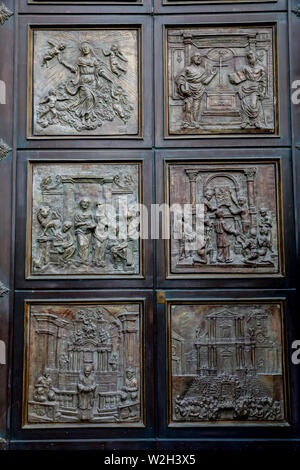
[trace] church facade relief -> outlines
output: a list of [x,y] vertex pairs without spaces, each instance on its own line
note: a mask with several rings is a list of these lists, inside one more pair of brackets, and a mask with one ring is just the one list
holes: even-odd
[[34,163],[29,165],[28,191],[27,261],[26,268],[28,277],[56,276],[61,277],[79,276],[140,277],[142,269],[141,242],[139,237],[141,192],[141,176],[142,168],[140,163],[125,163],[87,162],[83,163]]
[[27,329],[25,339],[26,346],[24,404],[24,426],[67,425],[120,425],[143,426],[143,307],[142,303],[92,302],[84,304],[79,302],[59,303],[32,303],[28,302],[26,306],[26,319]]
[[282,423],[287,421],[283,362],[282,305],[277,303],[237,303],[224,302],[219,303],[210,302],[169,305],[170,355],[169,362],[171,397],[169,423],[175,423],[203,423],[238,422],[249,423],[253,422]]
[[139,30],[135,28],[121,29],[100,28],[88,30],[49,30],[35,29],[31,30],[31,51],[32,73],[31,98],[29,116],[29,136],[99,136],[137,136],[141,135],[140,120],[140,73]]
[[276,75],[274,53],[274,31],[272,27],[221,27],[217,28],[200,27],[183,29],[167,28],[167,88],[166,105],[168,110],[167,135],[177,136],[223,134],[273,134],[277,132],[276,85]]
[[[282,250],[280,190],[280,172],[276,162],[267,163],[255,162],[242,163],[238,162],[224,163],[207,161],[202,163],[169,163],[166,168],[167,198],[171,206],[178,206],[180,210],[174,212],[170,218],[171,228],[171,240],[166,242],[169,261],[169,276],[190,275],[252,275],[257,274],[280,275],[282,268],[281,254]],[[185,204],[189,205],[189,213],[184,215]]]

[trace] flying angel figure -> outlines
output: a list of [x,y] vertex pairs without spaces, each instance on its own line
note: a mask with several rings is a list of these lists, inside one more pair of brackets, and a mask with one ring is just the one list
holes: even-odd
[[42,64],[42,68],[45,65],[48,69],[48,62],[52,60],[54,57],[59,55],[66,47],[66,46],[64,43],[56,44],[48,40],[47,42],[50,44],[51,48],[46,53],[43,58]]
[[110,65],[111,71],[119,77],[120,77],[122,73],[126,74],[127,70],[127,66],[128,60],[120,50],[118,45],[112,45],[110,50],[108,51],[104,51],[103,49],[103,54],[108,57],[109,55]]

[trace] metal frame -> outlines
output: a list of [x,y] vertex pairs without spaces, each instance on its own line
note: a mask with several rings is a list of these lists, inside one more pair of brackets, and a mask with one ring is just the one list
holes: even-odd
[[[275,146],[287,145],[290,139],[290,135],[287,116],[288,116],[288,107],[286,102],[286,98],[289,94],[287,86],[288,80],[287,75],[287,71],[281,67],[278,72],[278,76],[277,87],[279,91],[278,96],[280,103],[280,115],[277,120],[278,125],[280,130],[280,134],[260,135],[251,134],[219,135],[194,135],[189,137],[178,135],[172,135],[166,134],[166,129],[168,112],[167,107],[167,80],[166,65],[167,61],[166,52],[166,29],[173,27],[179,28],[203,26],[223,26],[235,24],[249,26],[260,26],[271,25],[276,26],[277,34],[281,39],[278,45],[278,51],[274,55],[274,59],[275,77],[276,73],[277,63],[282,63],[287,55],[287,42],[281,38],[286,38],[286,30],[283,26],[283,17],[281,13],[269,14],[267,13],[262,16],[257,14],[251,14],[250,19],[249,15],[239,14],[225,14],[216,21],[216,16],[185,15],[182,19],[179,24],[177,16],[158,16],[155,20],[155,63],[158,76],[163,78],[157,80],[157,86],[155,87],[156,111],[158,109],[155,130],[155,142],[157,147],[189,147],[210,146],[213,139],[215,147],[254,146],[260,146],[263,138],[266,142],[266,146]],[[276,38],[273,46],[276,52]]]
[[160,288],[195,288],[234,287],[246,288],[250,287],[255,288],[259,282],[260,287],[271,288],[279,287],[284,288],[294,284],[295,263],[294,238],[290,228],[294,226],[294,220],[286,209],[288,202],[292,196],[291,192],[290,153],[285,149],[260,149],[249,150],[242,149],[192,150],[164,150],[157,151],[156,158],[157,175],[156,179],[157,189],[157,204],[168,203],[167,195],[168,187],[166,171],[168,164],[176,163],[185,164],[201,164],[205,163],[210,164],[216,162],[231,164],[238,163],[276,163],[281,167],[277,198],[279,213],[282,221],[281,232],[282,247],[280,251],[284,257],[282,261],[282,275],[263,274],[213,274],[208,275],[202,274],[169,274],[170,261],[168,240],[157,240],[157,277]]
[[[13,402],[12,411],[12,440],[33,441],[42,436],[42,440],[64,439],[66,431],[74,439],[86,438],[100,442],[107,439],[123,438],[127,439],[142,438],[152,438],[154,427],[154,395],[153,391],[154,381],[153,369],[150,364],[153,353],[153,292],[136,290],[125,291],[107,290],[103,292],[87,290],[83,292],[78,291],[60,292],[41,291],[37,293],[21,292],[16,293],[15,302],[16,302],[15,317],[16,325],[14,339],[15,358],[14,367],[15,384],[12,398]],[[99,303],[140,303],[143,308],[143,360],[144,368],[142,372],[144,387],[143,395],[144,421],[144,426],[130,426],[125,424],[118,426],[106,424],[80,425],[55,425],[50,427],[37,425],[24,426],[22,407],[16,404],[25,401],[24,386],[26,390],[26,380],[22,378],[26,376],[26,355],[28,351],[26,340],[26,306],[39,303],[57,303],[92,304]],[[31,449],[29,441],[26,448]]]
[[[175,438],[185,441],[183,448],[188,448],[188,439],[193,438],[194,442],[205,446],[205,441],[209,439],[220,441],[221,446],[226,440],[230,440],[233,446],[240,446],[234,441],[244,439],[258,441],[263,438],[266,442],[270,439],[290,438],[299,432],[299,413],[295,407],[291,408],[291,404],[295,402],[300,384],[298,374],[295,366],[290,366],[288,362],[289,342],[295,331],[299,331],[299,320],[293,316],[293,309],[295,305],[295,297],[294,292],[273,290],[246,290],[242,292],[221,289],[216,291],[198,290],[163,291],[159,293],[164,295],[164,300],[158,304],[158,341],[160,346],[157,358],[157,364],[163,363],[165,367],[160,367],[157,386],[158,390],[164,387],[168,390],[163,400],[158,403],[158,425],[159,429],[158,433],[159,437],[171,440]],[[169,348],[168,307],[172,304],[191,304],[222,303],[247,303],[255,302],[270,303],[274,302],[283,304],[282,319],[284,323],[284,327],[282,331],[285,344],[285,377],[288,419],[289,425],[271,425],[264,423],[251,424],[233,423],[187,423],[178,423],[170,425],[169,419],[170,389],[170,377],[167,357]]]
[[17,239],[18,247],[16,251],[17,261],[20,268],[17,272],[16,285],[20,288],[48,288],[49,284],[54,288],[61,288],[65,289],[77,287],[84,288],[106,288],[151,287],[153,282],[152,265],[152,253],[153,245],[152,240],[140,240],[141,270],[140,275],[118,276],[89,275],[85,276],[79,275],[68,276],[46,275],[32,276],[29,272],[31,247],[30,239],[31,229],[31,166],[35,163],[53,163],[58,164],[71,163],[81,163],[89,161],[93,163],[135,163],[140,165],[140,201],[149,208],[152,201],[151,197],[152,181],[152,152],[143,150],[127,151],[100,151],[94,152],[77,150],[71,151],[41,151],[38,156],[33,151],[20,152],[18,160],[18,173],[20,177],[18,187],[18,206],[17,217],[19,221],[17,228]]
[[[152,87],[151,74],[147,71],[151,70],[152,56],[151,39],[152,35],[149,18],[144,16],[133,16],[125,15],[120,17],[109,15],[105,16],[80,16],[80,23],[75,16],[70,17],[67,22],[65,16],[47,16],[46,21],[44,16],[21,16],[20,21],[20,30],[19,57],[20,63],[27,63],[27,80],[24,80],[24,70],[19,70],[20,75],[19,106],[20,111],[19,122],[19,148],[49,148],[55,142],[55,148],[72,148],[76,147],[85,148],[111,148],[115,147],[122,148],[135,148],[150,147],[152,123],[151,117],[152,107],[152,100],[151,91]],[[32,104],[32,49],[31,32],[35,29],[100,29],[115,28],[139,29],[139,68],[140,72],[139,83],[140,94],[139,107],[139,122],[140,134],[136,136],[79,136],[72,135],[54,136],[33,136],[31,128]]]

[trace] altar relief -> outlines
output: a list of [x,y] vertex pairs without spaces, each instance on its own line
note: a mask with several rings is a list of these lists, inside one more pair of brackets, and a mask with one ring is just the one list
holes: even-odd
[[82,30],[43,30],[37,29],[32,31],[32,70],[33,76],[31,108],[29,115],[33,118],[32,136],[136,136],[140,134],[140,114],[139,33],[138,29],[98,29]]
[[169,362],[171,395],[170,412],[170,423],[218,423],[222,422],[265,423],[283,422],[286,418],[286,408],[284,386],[283,354],[281,318],[281,305],[274,303],[233,303],[225,302],[218,304],[204,302],[200,304],[190,304],[170,305],[169,324],[171,338]]
[[116,425],[143,425],[142,338],[142,305],[138,303],[102,303],[93,302],[85,304],[84,303],[28,303],[26,313],[27,323],[26,340],[27,352],[25,366],[25,383],[24,426],[67,425],[99,425],[103,424]]
[[167,134],[174,136],[221,134],[273,134],[277,132],[276,103],[276,81],[274,53],[274,32],[272,27],[199,27],[197,28],[179,29],[171,28],[167,29],[167,70],[168,90],[167,102],[168,110],[168,125]]

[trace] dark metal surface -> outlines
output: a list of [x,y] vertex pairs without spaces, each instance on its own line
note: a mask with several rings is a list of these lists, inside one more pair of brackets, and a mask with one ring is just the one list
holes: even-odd
[[[285,451],[299,449],[300,429],[299,396],[299,366],[291,363],[292,342],[300,337],[299,308],[296,296],[296,278],[299,208],[296,201],[299,182],[299,105],[290,104],[291,91],[299,77],[298,51],[299,17],[290,11],[296,8],[297,1],[217,2],[157,0],[123,2],[3,0],[14,16],[8,12],[0,23],[1,61],[0,79],[6,83],[6,104],[0,104],[1,116],[0,149],[1,210],[0,297],[0,341],[4,342],[6,361],[0,368],[0,429],[0,449],[171,450],[231,451],[268,449]],[[91,199],[90,218],[97,217],[94,205],[99,194],[91,179],[84,183],[85,195],[77,183],[85,170],[106,185],[123,185],[129,163],[140,169],[132,192],[149,207],[151,203],[164,204],[167,194],[178,202],[204,196],[201,168],[213,176],[221,173],[220,185],[211,187],[213,204],[217,204],[221,186],[227,186],[226,222],[236,234],[229,234],[233,263],[211,263],[207,249],[198,249],[190,258],[201,262],[179,268],[177,247],[173,257],[165,240],[146,240],[133,255],[133,273],[128,275],[127,256],[114,265],[119,274],[115,276],[113,256],[108,246],[103,250],[93,233],[80,244],[75,229],[75,216],[80,210],[80,195]],[[182,47],[188,47],[179,36],[178,70],[172,71],[167,61],[168,42],[165,30],[182,31],[230,31],[274,32],[268,46],[269,62],[260,56],[254,65],[264,77],[251,98],[260,100],[260,117],[266,112],[269,129],[263,131],[255,117],[239,132],[231,126],[227,135],[210,136],[205,129],[185,127],[187,103],[198,108],[191,96],[178,96],[177,130],[167,128],[168,74],[173,92],[188,90],[191,84],[186,78],[199,38],[193,37],[189,55],[182,54]],[[79,30],[84,31],[89,43],[88,60],[103,62],[112,84],[109,93],[114,114],[108,134],[99,127],[91,131],[93,114],[104,110],[93,105],[79,119],[85,135],[66,127],[62,130],[55,95],[65,79],[69,83],[74,74],[64,64],[78,67],[77,80],[67,99],[76,107],[78,95],[93,104],[95,72],[88,87],[82,73]],[[224,369],[240,390],[245,383],[255,383],[251,404],[234,400],[230,394],[227,408],[215,397],[211,416],[204,413],[202,385],[207,382],[215,391],[222,382],[228,393],[233,390],[222,375]],[[205,85],[204,94],[217,92],[208,88],[228,85],[228,74],[240,74],[246,68],[250,42],[242,52],[230,47],[239,58],[238,63],[215,62],[216,56],[206,49],[201,66],[211,63],[212,80]],[[137,70],[134,84],[140,81],[138,96],[128,96],[136,115],[127,119],[114,90],[120,86],[130,92],[126,59],[134,56],[132,47],[139,51],[132,63]],[[115,326],[128,305],[141,307],[143,319],[135,330],[138,341],[125,343],[130,329]],[[115,61],[111,51],[118,34],[103,44],[103,30],[139,30],[137,45],[118,44],[119,58]],[[73,220],[62,220],[57,233],[46,234],[37,216],[44,202],[52,204],[45,217],[55,221],[57,205]],[[56,176],[65,176],[64,167],[75,182],[76,199],[60,198]],[[210,345],[210,362],[200,362],[195,370],[193,351],[203,343]],[[212,315],[227,339],[219,340],[218,349],[208,329],[208,315]],[[80,349],[86,335],[92,335],[75,370],[71,348]],[[250,230],[263,228],[265,236],[246,247]],[[113,393],[114,409],[104,413],[102,393]],[[219,250],[220,261],[227,257],[213,232],[213,262]],[[62,249],[62,241],[69,229],[77,242]],[[240,179],[236,195],[223,174]],[[184,397],[186,387],[193,390],[192,381],[199,385],[197,397]],[[71,34],[62,53],[55,49],[66,32]],[[140,135],[124,135],[131,118]],[[97,368],[105,363],[109,392]],[[48,336],[39,353],[35,350],[38,335]],[[254,188],[243,177],[255,168]],[[255,255],[256,262],[245,275],[245,262]],[[231,327],[236,316],[241,319],[237,337]],[[98,360],[101,348],[109,355],[108,364]],[[87,276],[82,275],[82,260],[88,253]],[[196,179],[190,182],[184,170],[197,172]],[[48,235],[52,263],[43,245]],[[232,85],[230,97],[238,95],[240,84]],[[32,27],[41,36],[29,41]],[[246,198],[246,208],[242,211],[238,196]],[[112,337],[110,345],[100,338],[102,333]],[[274,353],[278,357],[277,368],[270,367]],[[77,303],[83,305],[84,314],[75,313]],[[215,210],[209,216],[216,232]],[[45,408],[54,410],[45,423]],[[224,102],[212,102],[215,113]],[[263,87],[270,99],[266,109]],[[39,323],[47,317],[45,332]],[[136,347],[144,354],[131,356]],[[176,304],[173,320],[169,307]],[[117,135],[123,117],[123,134]],[[102,316],[88,309],[102,309]],[[72,399],[71,411],[64,405]],[[46,74],[54,67],[55,77]],[[105,263],[112,279],[105,275]],[[176,170],[168,179],[167,170]],[[239,360],[240,370],[233,370]],[[265,205],[266,215],[259,212]]]

